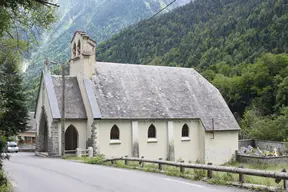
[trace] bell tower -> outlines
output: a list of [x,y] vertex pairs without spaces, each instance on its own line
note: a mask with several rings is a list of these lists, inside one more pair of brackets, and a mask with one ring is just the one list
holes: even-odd
[[70,71],[70,75],[73,76],[83,76],[91,77],[95,72],[94,65],[96,61],[96,41],[95,41],[88,36],[85,32],[80,31],[76,31],[72,39],[71,44],[71,52]]

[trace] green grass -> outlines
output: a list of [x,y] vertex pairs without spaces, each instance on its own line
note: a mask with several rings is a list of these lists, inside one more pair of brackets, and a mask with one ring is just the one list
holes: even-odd
[[[243,164],[244,168],[261,170],[268,171],[281,172],[283,168],[287,168],[288,166],[287,164],[267,164],[263,163],[251,164],[235,162],[231,162],[231,163],[224,164],[223,166],[240,167],[241,164],[242,166]],[[245,175],[245,183],[256,184],[269,186],[276,187],[282,187],[283,185],[283,181],[281,181],[278,185],[275,181],[275,179],[262,177]],[[239,175],[237,174],[233,174],[233,177],[228,180],[231,181],[238,181],[239,177]],[[216,173],[219,175],[223,174],[222,175],[222,178],[225,173]]]
[[[199,169],[191,169],[185,168],[184,174],[180,172],[180,168],[172,166],[162,165],[163,170],[161,172],[158,168],[158,164],[153,164],[145,163],[143,168],[138,162],[128,162],[128,165],[125,165],[124,160],[115,161],[114,164],[107,162],[103,163],[104,158],[105,159],[104,155],[100,155],[92,158],[86,157],[79,158],[75,157],[66,157],[65,159],[75,160],[79,160],[84,163],[91,164],[97,164],[115,167],[120,168],[124,168],[141,170],[147,172],[152,172],[164,174],[171,176],[184,178],[194,180],[201,180],[207,176],[207,171]],[[223,185],[232,185],[232,183],[239,181],[239,175],[237,174],[221,172],[215,172],[214,170],[212,179],[205,180],[210,184]],[[261,163],[255,164],[245,164],[237,162],[231,162],[223,165],[223,166],[238,167],[242,165],[246,168],[252,169],[272,171],[276,171],[280,172],[284,168],[288,166],[281,164],[274,165],[270,165]],[[261,185],[281,188],[284,185],[282,180],[278,185],[275,181],[275,179],[262,177],[252,176],[245,175],[245,183]]]

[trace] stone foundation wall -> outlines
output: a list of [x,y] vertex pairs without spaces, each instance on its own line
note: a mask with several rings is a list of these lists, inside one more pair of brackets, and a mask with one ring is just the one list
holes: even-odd
[[256,140],[248,139],[244,139],[246,140],[239,140],[238,145],[238,150],[242,149],[240,148],[242,147],[246,147],[246,149],[249,145],[255,148],[258,147],[262,150],[272,151],[276,148],[279,151],[284,151],[288,150],[288,142],[269,141]]
[[255,147],[254,144],[255,146],[255,141],[251,139],[247,139],[243,140],[239,140],[238,143],[238,148],[240,151],[241,147],[246,147],[247,148],[250,144],[250,146]]
[[261,157],[245,155],[241,155],[237,153],[236,157],[236,161],[243,163],[258,164],[287,164],[288,162],[288,156],[270,157]]
[[288,150],[288,143],[286,142],[269,141],[264,141],[256,140],[255,142],[256,146],[260,148],[262,151],[262,149],[264,150],[273,151],[274,147],[275,148],[279,151],[284,151]]

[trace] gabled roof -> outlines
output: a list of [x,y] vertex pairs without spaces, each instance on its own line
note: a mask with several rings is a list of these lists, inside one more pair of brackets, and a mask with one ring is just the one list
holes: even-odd
[[102,119],[194,119],[201,119],[204,126],[207,131],[212,130],[212,117],[214,120],[214,130],[240,130],[239,126],[225,101],[218,90],[197,72],[193,69],[189,68],[183,68],[126,64],[98,62],[95,65],[96,74],[92,78],[94,92],[97,100]]
[[[76,77],[65,76],[65,118],[70,119],[87,119],[87,117],[85,109],[80,90],[77,79]],[[62,105],[62,78],[63,77],[59,76],[52,75],[52,78],[56,97],[59,108],[60,112],[61,111]]]
[[[76,77],[65,76],[65,81],[65,118],[70,119],[87,119],[87,117],[78,82]],[[52,76],[50,72],[45,72],[44,74],[42,71],[41,76],[41,82],[44,81],[45,89],[47,91],[48,101],[50,106],[52,118],[55,119],[60,119],[61,117],[61,113],[60,113],[62,105],[61,99],[62,97],[62,78],[59,76],[53,75]],[[36,106],[38,103],[39,96],[40,92],[40,87],[39,87]],[[37,105],[36,108],[37,110]],[[35,114],[34,117],[35,119]]]
[[96,41],[91,38],[88,36],[86,32],[82,31],[78,31],[80,30],[76,31],[75,32],[72,38],[70,44],[72,42],[74,38],[77,33],[81,35],[82,36],[88,37],[88,39],[95,43],[96,45]]

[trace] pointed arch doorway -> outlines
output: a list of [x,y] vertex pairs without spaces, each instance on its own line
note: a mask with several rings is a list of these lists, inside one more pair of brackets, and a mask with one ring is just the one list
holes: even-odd
[[39,126],[39,152],[48,152],[48,125],[45,111],[43,110],[42,109],[42,113]]
[[78,146],[78,132],[76,128],[72,125],[71,125],[66,129],[65,134],[65,150],[75,150]]

